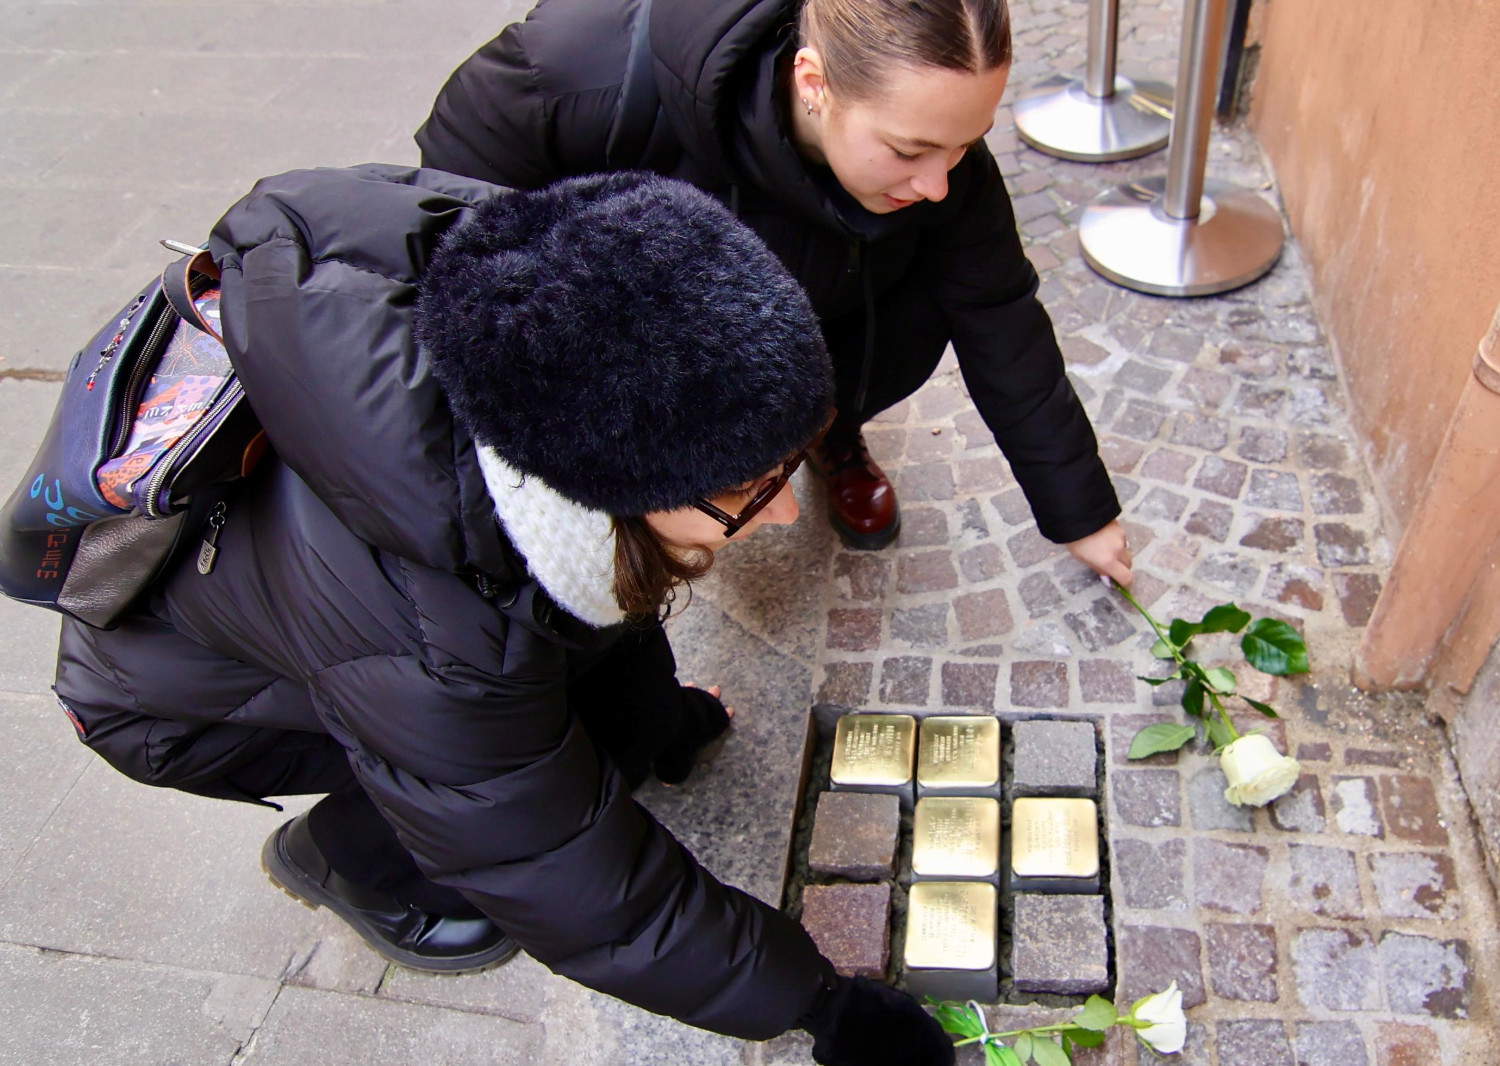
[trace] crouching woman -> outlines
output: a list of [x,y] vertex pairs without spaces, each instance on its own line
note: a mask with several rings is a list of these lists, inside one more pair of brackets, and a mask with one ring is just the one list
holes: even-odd
[[630,173],[575,179],[525,194],[432,171],[371,167],[296,172],[263,181],[216,225],[209,247],[222,272],[222,331],[275,455],[226,500],[213,568],[178,565],[116,631],[65,623],[55,688],[86,743],[132,778],[211,797],[261,802],[269,795],[327,794],[268,838],[261,857],[273,881],[298,898],[336,912],[387,958],[416,969],[459,973],[500,963],[520,947],[560,974],[695,1026],[755,1040],[806,1027],[820,1063],[952,1063],[951,1044],[912,999],[876,983],[839,979],[802,929],[776,910],[716,880],[630,796],[647,773],[679,780],[698,748],[728,726],[716,697],[681,685],[658,616],[678,582],[706,570],[717,548],[798,513],[787,479],[832,410],[831,371],[808,300],[759,240],[704,194],[666,179]]

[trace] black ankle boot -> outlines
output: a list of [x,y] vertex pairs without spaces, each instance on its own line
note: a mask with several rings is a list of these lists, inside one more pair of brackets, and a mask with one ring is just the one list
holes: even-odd
[[309,908],[327,907],[350,925],[379,955],[413,970],[448,974],[474,972],[505,963],[518,949],[514,941],[485,917],[457,918],[430,914],[381,892],[348,881],[330,868],[312,837],[305,813],[280,826],[267,840],[262,851],[262,865],[272,882]]

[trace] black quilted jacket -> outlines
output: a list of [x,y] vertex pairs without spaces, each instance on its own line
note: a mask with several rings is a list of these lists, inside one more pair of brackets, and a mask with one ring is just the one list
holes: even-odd
[[[223,322],[232,357],[276,453],[232,503],[212,575],[203,577],[189,564],[169,577],[149,619],[119,632],[111,681],[163,721],[147,757],[160,780],[174,781],[174,759],[205,759],[203,750],[174,743],[200,721],[330,733],[346,747],[358,778],[429,878],[462,890],[543,964],[586,985],[703,1028],[746,1038],[768,1038],[792,1027],[829,983],[831,970],[800,926],[772,908],[716,880],[640,806],[567,706],[570,661],[610,637],[559,611],[506,548],[471,440],[456,424],[408,329],[415,283],[440,236],[482,199],[505,192],[480,182],[429,171],[372,166],[291,173],[262,181],[214,229],[210,250],[223,269]],[[58,688],[87,704],[101,679],[71,665],[65,636]],[[499,575],[505,594],[485,598],[473,573]]]
[[[1038,280],[1019,243],[1013,212],[993,155],[980,143],[951,171],[949,196],[887,215],[868,213],[843,192],[827,169],[803,162],[786,135],[783,62],[791,47],[797,0],[652,0],[650,19],[651,70],[660,107],[638,135],[612,138],[639,0],[543,0],[524,22],[510,26],[459,67],[444,87],[417,138],[426,165],[515,187],[536,187],[565,176],[638,165],[691,182],[726,201],[761,236],[808,292],[824,326],[825,337],[843,380],[856,379],[867,338],[884,353],[931,349],[933,328],[953,343],[969,391],[1025,491],[1043,535],[1062,543],[1090,534],[1118,515],[1119,507],[1086,415],[1068,381],[1049,318],[1035,296]],[[641,146],[624,158],[618,148],[633,141]]]

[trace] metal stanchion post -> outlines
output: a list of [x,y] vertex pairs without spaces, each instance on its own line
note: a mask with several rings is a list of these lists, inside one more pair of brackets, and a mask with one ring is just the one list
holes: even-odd
[[1166,84],[1148,81],[1137,82],[1117,74],[1118,0],[1090,0],[1087,70],[1083,79],[1056,74],[1019,95],[1014,104],[1015,125],[1021,140],[1043,152],[1074,161],[1098,162],[1132,158],[1157,150],[1167,144],[1172,112],[1172,87]]
[[1080,240],[1085,261],[1100,274],[1128,288],[1159,295],[1175,296],[1215,294],[1247,284],[1268,271],[1279,257],[1284,239],[1280,214],[1259,195],[1230,183],[1204,179],[1227,0],[1190,0],[1185,11],[1178,81],[1180,92],[1171,127],[1168,174],[1122,185],[1104,194],[1084,211],[1080,223]]

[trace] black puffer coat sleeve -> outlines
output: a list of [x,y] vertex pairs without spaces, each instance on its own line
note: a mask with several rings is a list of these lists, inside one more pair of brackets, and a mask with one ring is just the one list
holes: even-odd
[[536,188],[562,177],[605,170],[605,149],[615,117],[628,57],[635,7],[632,3],[591,4],[542,1],[523,22],[511,25],[459,66],[441,90],[428,119],[415,135],[424,166],[520,188]]
[[970,150],[950,178],[951,222],[939,228],[923,248],[924,267],[915,275],[936,278],[937,298],[947,316],[960,368],[976,407],[997,440],[1029,502],[1042,535],[1061,544],[1092,534],[1120,514],[1120,507],[1098,450],[1093,428],[1067,376],[1049,316],[1037,298],[1038,279],[1020,244],[1013,211],[994,157],[981,144]]
[[[831,979],[831,971],[802,928],[780,912],[712,877],[676,839],[632,800],[621,774],[598,754],[578,719],[568,712],[562,652],[542,636],[501,616],[490,631],[503,647],[503,661],[463,662],[459,654],[484,653],[483,641],[446,632],[445,607],[435,603],[427,616],[427,644],[419,656],[348,661],[319,672],[315,692],[347,727],[356,775],[430,879],[458,888],[553,971],[632,1003],[703,1028],[743,1038],[764,1039],[794,1027]],[[449,574],[409,573],[407,588],[420,612],[431,588],[443,601],[453,596]]]

